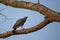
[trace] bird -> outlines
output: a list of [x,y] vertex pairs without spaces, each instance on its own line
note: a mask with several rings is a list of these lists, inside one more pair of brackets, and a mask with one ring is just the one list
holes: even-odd
[[25,18],[21,18],[17,20],[13,27],[13,31],[14,33],[16,29],[20,27],[23,29],[24,29],[23,26],[26,21],[28,17],[28,16],[23,17]]

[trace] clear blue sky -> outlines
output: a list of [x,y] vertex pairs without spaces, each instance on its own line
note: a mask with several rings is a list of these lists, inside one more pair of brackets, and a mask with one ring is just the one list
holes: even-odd
[[[28,16],[28,18],[26,22],[23,27],[26,28],[32,27],[38,24],[40,24],[38,23],[44,20],[44,16],[40,14],[39,13],[39,12],[34,11],[20,8],[15,8],[8,6],[6,6],[2,4],[0,4],[0,9],[7,8],[5,10],[1,11],[0,12],[1,13],[5,15],[9,18],[16,18],[12,20],[7,20],[7,21],[1,24],[0,25],[0,34],[6,32],[10,30],[12,30],[12,28],[14,24],[16,21],[17,20],[20,18],[25,17],[23,16]],[[51,23],[46,26],[42,29],[38,31],[32,33],[20,35],[17,35],[11,36],[5,39],[1,39],[0,37],[0,40],[60,40],[60,23],[56,22],[52,22],[54,23]],[[60,0],[40,0],[40,3],[48,7],[53,10],[58,11],[56,12],[60,12]],[[37,0],[23,0],[25,1],[37,3]],[[4,17],[0,15],[0,22],[4,21]],[[20,29],[22,28],[17,28]]]

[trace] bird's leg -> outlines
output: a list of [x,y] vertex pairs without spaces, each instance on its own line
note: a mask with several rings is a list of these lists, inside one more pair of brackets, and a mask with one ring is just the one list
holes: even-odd
[[26,29],[22,26],[21,27],[22,29]]

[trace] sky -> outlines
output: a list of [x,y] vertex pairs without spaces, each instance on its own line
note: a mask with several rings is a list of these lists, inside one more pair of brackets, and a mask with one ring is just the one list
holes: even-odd
[[[2,33],[4,33],[8,31],[13,30],[12,28],[14,24],[15,24],[17,20],[26,16],[28,16],[28,18],[23,27],[25,28],[29,28],[34,26],[38,24],[44,20],[44,16],[41,14],[39,14],[39,12],[26,9],[20,8],[14,8],[10,6],[5,6],[5,5],[0,3],[0,10],[4,8],[6,8],[2,11],[0,11],[0,13],[1,13],[7,16],[7,18],[14,18],[10,20],[6,20],[6,22],[2,23],[1,22],[3,22],[5,20],[4,16],[0,15],[0,35]],[[58,22],[54,22],[49,24],[48,25],[41,29],[35,32],[29,33],[30,34],[26,34],[20,35],[22,34],[18,35],[14,35],[4,39],[2,38],[0,38],[0,40],[60,40],[60,30],[59,32],[60,28],[60,23]],[[60,0],[40,0],[40,3],[55,11],[60,12],[60,6],[59,3],[60,5]],[[25,1],[30,2],[37,3],[37,0],[22,0]],[[21,29],[22,28],[18,28],[17,30]]]

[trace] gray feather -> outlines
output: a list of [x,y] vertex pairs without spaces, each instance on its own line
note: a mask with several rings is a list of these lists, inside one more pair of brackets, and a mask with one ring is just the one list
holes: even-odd
[[13,27],[14,31],[15,30],[20,27],[23,26],[26,21],[28,17],[26,16],[23,18],[19,18],[21,19],[17,20]]

